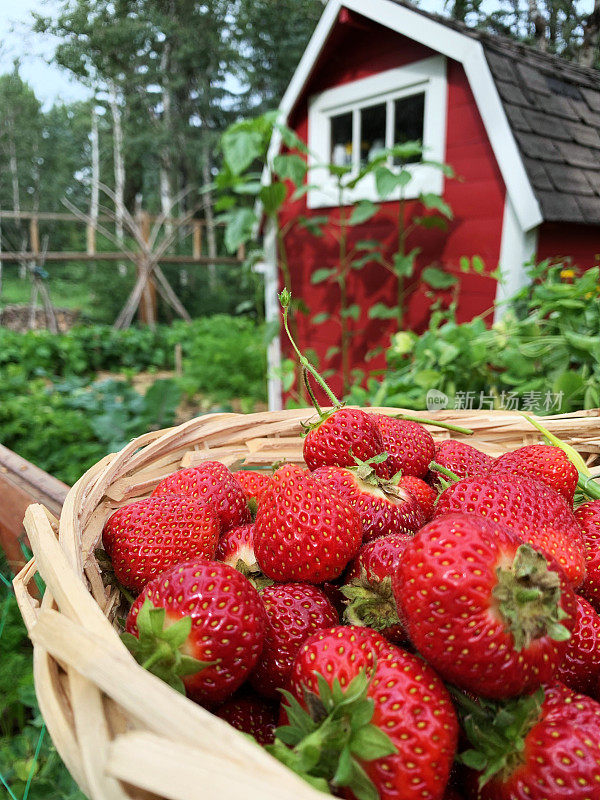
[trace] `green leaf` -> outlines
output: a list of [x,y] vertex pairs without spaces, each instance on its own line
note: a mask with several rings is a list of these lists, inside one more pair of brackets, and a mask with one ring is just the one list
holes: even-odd
[[398,315],[398,307],[389,307],[382,303],[377,303],[370,307],[368,314],[369,319],[395,319]]
[[339,353],[341,349],[337,346],[331,346],[331,348],[330,346],[326,352],[325,359],[326,360],[328,360]]
[[426,267],[421,274],[422,280],[430,285],[434,289],[446,289],[456,284],[458,279],[454,276],[436,267]]
[[389,197],[399,186],[397,174],[393,173],[388,167],[381,166],[376,169],[374,174],[377,193],[383,199]]
[[260,132],[249,129],[247,125],[240,124],[230,128],[224,133],[221,141],[225,163],[234,175],[239,175],[256,159],[261,155],[263,147],[263,137]]
[[311,275],[310,283],[314,284],[318,284],[328,280],[337,273],[337,268],[321,268],[314,271]]
[[321,312],[313,317],[312,322],[317,325],[321,324],[325,322],[330,319],[330,315],[326,312]]
[[435,209],[448,219],[453,219],[453,213],[449,205],[438,195],[434,193],[425,193],[420,195],[419,199],[424,206],[429,209]]
[[355,226],[364,223],[373,217],[379,209],[379,206],[368,200],[361,200],[356,204],[348,221],[348,225]]
[[254,211],[248,208],[240,208],[230,212],[227,216],[227,222],[224,239],[226,248],[229,253],[233,253],[237,251],[240,246],[248,241],[252,236],[255,225],[258,221]]
[[287,193],[285,184],[277,182],[262,187],[259,193],[259,198],[263,206],[265,213],[269,216],[273,216],[280,208],[286,197]]
[[358,304],[353,304],[345,309],[340,309],[340,316],[343,318],[351,318],[357,321],[360,315],[360,308]]
[[290,155],[277,155],[273,160],[273,169],[281,179],[290,179],[297,188],[303,183],[307,170],[307,165],[304,159],[294,153]]
[[412,277],[415,267],[415,260],[420,251],[420,248],[415,248],[406,254],[398,253],[393,254],[393,260],[394,272],[398,278],[408,277]]
[[393,158],[403,162],[411,161],[422,156],[423,150],[421,143],[418,141],[409,141],[407,142],[394,145],[390,150],[390,152]]

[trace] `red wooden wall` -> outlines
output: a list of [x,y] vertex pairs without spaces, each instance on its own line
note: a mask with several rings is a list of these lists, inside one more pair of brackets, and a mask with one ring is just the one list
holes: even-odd
[[[447,231],[432,230],[415,234],[409,242],[409,247],[420,247],[419,269],[431,263],[457,273],[460,256],[480,255],[490,271],[497,267],[500,247],[505,188],[462,66],[456,62],[447,61],[448,99],[445,161],[454,167],[459,180],[446,180],[444,196],[454,211],[454,219]],[[434,51],[361,17],[360,25],[339,23],[335,28],[300,100],[294,109],[289,125],[307,142],[307,101],[310,96],[325,89],[432,56]],[[304,299],[311,313],[299,318],[299,337],[302,348],[312,347],[318,353],[321,368],[340,373],[340,355],[324,360],[330,345],[339,343],[339,326],[333,322],[315,326],[310,319],[319,312],[338,309],[339,295],[336,288],[327,284],[311,285],[310,276],[317,269],[335,265],[338,245],[329,235],[317,239],[296,225],[287,235],[286,244],[294,293]],[[367,319],[368,307],[379,301],[393,306],[396,293],[396,279],[380,265],[372,264],[350,275],[349,302],[359,304],[362,310],[358,322],[353,322],[352,364],[368,372],[385,366],[382,355],[365,364],[364,355],[379,345],[388,346],[390,333],[396,329],[389,322]],[[462,275],[457,319],[464,321],[490,308],[495,296],[496,282],[488,277]],[[351,241],[378,239],[386,256],[394,252],[397,230],[398,204],[387,202],[373,219],[352,230]],[[405,319],[406,327],[421,332],[427,324],[431,300],[420,290],[410,301]],[[329,212],[323,209],[307,210],[305,199],[287,203],[282,214],[282,225],[300,215],[322,215]],[[338,377],[331,379],[334,391],[341,392],[341,382]],[[410,216],[417,208],[413,201],[406,210]],[[287,342],[282,340],[285,354],[290,352]]]
[[570,257],[574,265],[583,268],[593,267],[600,259],[600,238],[597,227],[574,224],[556,223],[543,223],[540,227],[538,237],[537,257],[538,261],[548,258]]

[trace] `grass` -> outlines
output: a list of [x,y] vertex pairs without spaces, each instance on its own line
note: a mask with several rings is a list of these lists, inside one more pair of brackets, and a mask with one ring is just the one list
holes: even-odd
[[[56,307],[62,308],[87,310],[91,305],[92,299],[89,287],[79,284],[75,281],[56,276],[51,281],[49,288],[51,302]],[[29,278],[22,279],[15,275],[3,276],[0,298],[0,307],[11,304],[21,305],[30,303],[31,295],[31,283]],[[42,303],[38,295],[38,306]]]

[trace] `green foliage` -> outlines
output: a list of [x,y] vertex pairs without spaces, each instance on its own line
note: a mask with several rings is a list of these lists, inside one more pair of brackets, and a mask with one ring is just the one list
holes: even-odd
[[348,396],[352,403],[425,408],[427,391],[436,389],[449,396],[449,407],[457,407],[468,392],[473,399],[474,407],[516,408],[533,411],[558,413],[600,406],[600,267],[595,267],[578,276],[573,270],[546,261],[530,268],[532,283],[511,299],[509,309],[501,321],[488,329],[480,316],[461,324],[457,323],[452,309],[447,313],[434,313],[427,331],[419,337],[406,331],[396,334],[387,353],[387,368],[382,378],[373,376],[368,380],[366,389],[355,385]]
[[80,792],[61,761],[44,726],[37,703],[33,683],[31,647],[10,584],[10,572],[0,550],[0,778],[9,788],[4,796],[21,799],[27,795],[30,800],[85,800],[84,795]]
[[[170,327],[136,328],[120,331],[100,326],[73,329],[69,333],[57,336],[44,331],[19,334],[0,328],[0,442],[67,483],[72,483],[88,468],[107,453],[120,449],[133,437],[149,430],[165,427],[173,423],[182,392],[191,398],[201,395],[211,404],[226,405],[236,398],[249,410],[266,396],[266,360],[262,329],[246,317],[223,316],[196,320],[190,324],[179,322]],[[141,370],[174,369],[174,348],[181,346],[183,376],[156,381],[142,396],[127,379],[96,379],[97,372],[123,373],[130,377]]]

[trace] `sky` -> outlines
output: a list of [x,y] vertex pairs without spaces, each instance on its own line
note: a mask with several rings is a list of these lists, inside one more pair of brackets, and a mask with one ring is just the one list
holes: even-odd
[[18,57],[21,61],[21,75],[32,87],[46,109],[59,99],[67,102],[84,99],[90,95],[89,90],[69,77],[68,73],[48,63],[57,41],[49,35],[34,34],[30,31],[33,11],[52,16],[62,4],[57,0],[0,0],[0,74],[12,70],[13,60]]

